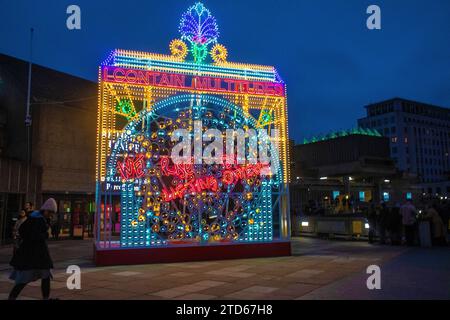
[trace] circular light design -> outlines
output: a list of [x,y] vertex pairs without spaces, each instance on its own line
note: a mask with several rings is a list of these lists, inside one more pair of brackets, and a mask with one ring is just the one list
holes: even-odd
[[220,44],[217,44],[213,46],[210,53],[213,60],[213,61],[217,63],[224,62],[226,61],[228,54],[226,47]]
[[182,60],[184,60],[186,57],[188,53],[188,49],[187,46],[182,40],[178,39],[173,39],[175,40],[172,40],[169,47],[172,55],[173,56]]

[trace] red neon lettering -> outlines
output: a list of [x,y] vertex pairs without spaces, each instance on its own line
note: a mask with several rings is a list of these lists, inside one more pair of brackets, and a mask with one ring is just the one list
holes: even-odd
[[162,72],[161,77],[159,84],[161,86],[171,86],[172,84],[169,78],[167,73],[163,73]]
[[119,173],[122,179],[123,180],[127,180],[139,178],[143,177],[145,173],[144,172],[145,163],[144,160],[144,156],[143,154],[139,154],[134,158],[129,157],[124,160],[123,162],[119,161],[118,160],[117,167],[118,173]]
[[105,66],[102,70],[103,74],[103,81],[108,82],[127,83],[134,84],[158,86],[163,87],[180,88],[192,90],[196,90],[218,92],[227,92],[234,93],[279,96],[284,96],[284,85],[280,83],[265,82],[230,79],[215,78],[198,76],[189,77],[191,81],[190,85],[186,86],[186,75],[166,73],[133,69],[114,68]]
[[129,83],[136,83],[137,79],[137,76],[135,71],[133,70],[127,70],[126,74],[125,78],[126,76],[126,81]]

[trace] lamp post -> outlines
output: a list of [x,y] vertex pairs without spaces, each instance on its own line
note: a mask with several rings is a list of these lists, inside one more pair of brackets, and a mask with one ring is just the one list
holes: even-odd
[[27,147],[26,152],[26,197],[27,201],[30,201],[30,182],[31,160],[31,130],[32,120],[30,107],[31,91],[32,70],[33,38],[34,29],[32,27],[30,30],[30,54],[28,68],[28,80],[27,95],[26,114],[25,118],[26,132]]

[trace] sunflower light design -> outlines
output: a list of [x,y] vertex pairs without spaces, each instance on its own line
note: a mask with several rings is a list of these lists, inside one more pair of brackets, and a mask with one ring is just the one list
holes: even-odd
[[179,39],[175,39],[171,41],[170,45],[169,45],[172,56],[173,56],[180,59],[180,60],[184,61],[188,53],[188,48],[186,44],[186,43]]
[[216,44],[211,50],[210,54],[214,62],[218,63],[225,62],[227,58],[228,54],[226,47],[220,44]]

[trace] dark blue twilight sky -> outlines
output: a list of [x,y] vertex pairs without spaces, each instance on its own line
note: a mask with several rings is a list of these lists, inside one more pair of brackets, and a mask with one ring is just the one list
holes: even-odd
[[[217,18],[221,33],[220,42],[229,49],[229,60],[270,65],[275,65],[288,86],[290,136],[298,141],[304,137],[333,130],[355,126],[357,117],[363,117],[365,104],[397,96],[450,107],[450,1],[444,0],[203,0],[205,4]],[[97,79],[97,67],[111,49],[119,48],[168,53],[168,42],[178,36],[179,17],[196,0],[34,0],[0,0],[0,52],[24,59],[28,57],[29,27],[35,27],[35,63],[93,80]],[[366,7],[371,4],[378,4],[382,11],[382,31],[369,31],[366,27]],[[66,27],[66,7],[71,4],[80,5],[82,13],[82,30],[70,32]]]

